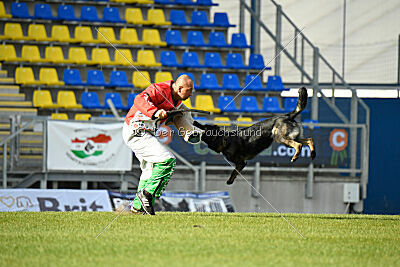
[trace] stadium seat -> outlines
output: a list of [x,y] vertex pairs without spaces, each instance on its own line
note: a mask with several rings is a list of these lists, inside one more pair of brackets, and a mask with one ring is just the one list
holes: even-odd
[[156,72],[155,75],[155,83],[163,82],[166,81],[173,80],[173,78],[171,72]]
[[199,55],[195,52],[184,52],[182,56],[182,65],[183,67],[194,68],[202,68],[205,66],[201,64],[200,64],[198,56]]
[[217,47],[229,47],[229,46],[226,42],[225,36],[224,36],[223,32],[210,32],[209,35],[209,41],[208,46]]
[[30,85],[36,85],[41,84],[41,82],[35,80],[32,68],[28,67],[17,67],[15,73],[15,80],[17,84]]
[[264,110],[260,110],[258,107],[257,100],[255,96],[242,96],[241,98],[240,111],[244,112],[248,112],[253,113],[261,112]]
[[213,3],[212,0],[197,0],[196,4],[202,6],[217,6],[220,4],[216,3]]
[[50,39],[47,35],[45,27],[43,24],[30,24],[28,27],[28,39],[38,41],[49,41]]
[[60,90],[57,94],[57,103],[60,107],[68,109],[81,109],[82,107],[82,105],[81,104],[77,104],[75,95],[73,91],[69,91]]
[[52,15],[52,13],[51,8],[49,4],[37,4],[35,5],[34,14],[34,18],[37,19],[52,20],[56,20],[57,18]]
[[134,86],[134,87],[144,89],[148,87],[151,83],[151,81],[150,76],[148,71],[144,71],[138,72],[140,71],[134,71],[132,75],[132,82]]
[[140,4],[154,4],[154,0],[135,0],[135,3]]
[[[251,117],[240,117],[236,119],[238,123],[237,122],[237,126],[240,127],[248,127],[252,125],[253,124],[249,124],[248,122],[252,122],[253,121]],[[244,123],[239,123],[240,122],[246,122]]]
[[129,93],[128,95],[127,106],[130,108],[133,106],[135,97],[139,94],[135,93]]
[[176,55],[174,51],[161,51],[160,56],[160,61],[163,66],[172,67],[182,67],[182,65],[177,62],[177,60]]
[[195,89],[196,88],[196,84],[194,75],[192,74],[194,73],[186,72],[182,72],[184,73],[179,73],[177,76],[177,78],[182,75],[188,75],[192,80],[194,84]]
[[227,90],[242,90],[242,88],[239,82],[239,79],[237,75],[235,74],[224,74],[223,77],[222,89]]
[[63,53],[62,48],[58,46],[49,46],[45,48],[45,61],[53,63],[61,63],[61,64],[70,62],[69,60],[65,60]]
[[127,66],[136,65],[136,63],[133,59],[132,57],[131,50],[129,49],[120,49],[117,51],[115,51],[114,58],[114,64],[119,65]]
[[248,45],[247,46],[247,42],[246,37],[244,33],[233,33],[231,36],[231,45],[232,47],[243,48],[251,48],[254,46]]
[[218,52],[206,52],[204,58],[204,66],[208,68],[212,68],[216,69],[221,68],[225,68],[225,67],[222,63],[220,55]]
[[196,109],[198,109],[212,112],[216,112],[216,113],[220,112],[220,109],[214,107],[213,100],[211,95],[197,95],[195,101],[195,105]]
[[259,75],[249,74],[245,76],[245,86],[246,90],[259,91],[264,91],[267,90],[263,87],[260,76]]
[[95,92],[82,92],[81,97],[81,103],[84,108],[93,109],[105,109],[105,106],[100,104],[99,98],[97,93]]
[[97,8],[93,6],[82,6],[81,9],[81,14],[80,19],[84,21],[97,22],[101,22],[104,20],[101,20],[98,16],[97,12]]
[[284,112],[288,112],[292,111],[296,108],[297,104],[297,98],[295,97],[286,97],[286,99],[285,97],[283,101],[284,103]]
[[121,96],[119,93],[115,92],[107,92],[105,95],[105,105],[108,109],[109,108],[108,99],[111,99],[112,103],[113,103],[115,108],[118,109],[126,110],[129,109],[128,106],[123,105],[122,102]]
[[25,36],[24,36],[22,32],[22,29],[21,24],[17,23],[12,23],[6,22],[4,28],[4,35],[0,36],[0,39],[22,40],[26,40],[30,38]]
[[187,44],[182,41],[182,39],[181,32],[178,30],[167,30],[166,33],[165,38],[165,42],[166,40],[167,45],[176,46],[184,46]]
[[137,54],[137,64],[142,66],[151,67],[158,67],[162,66],[161,63],[157,62],[156,63],[155,56],[153,50],[139,50]]
[[174,4],[177,5],[194,5],[195,3],[191,0],[174,0]]
[[138,39],[137,33],[136,29],[132,28],[122,28],[120,31],[120,42],[125,44],[136,45],[140,45],[144,43]]
[[214,124],[220,126],[231,126],[231,123],[229,118],[227,117],[214,117]]
[[219,96],[218,101],[218,106],[222,112],[238,112],[239,110],[236,106],[234,101],[234,97],[232,96],[228,96],[224,95],[226,96]]
[[60,107],[56,104],[54,104],[52,99],[50,91],[46,90],[36,90],[33,92],[33,96],[32,100],[33,104],[34,107],[43,108],[57,108]]
[[192,11],[191,20],[191,25],[197,26],[201,26],[206,27],[204,26],[209,26],[213,25],[209,22],[207,14],[205,11]]
[[96,43],[100,42],[98,40],[93,38],[93,36],[91,28],[88,26],[76,26],[75,29],[75,40],[76,42],[87,43]]
[[283,91],[290,90],[290,88],[285,88],[282,82],[282,80],[280,76],[268,76],[268,80],[267,82],[266,89],[272,91]]
[[192,109],[193,109],[193,106],[192,106],[190,98],[186,98],[188,99],[182,101],[182,102],[187,108]]
[[11,15],[6,13],[4,5],[2,1],[0,3],[0,18],[9,18],[13,17]]
[[228,16],[226,12],[217,12],[215,13],[214,14],[214,18],[213,23],[212,25],[216,27],[234,27],[237,25],[231,24],[229,22]]
[[90,120],[90,119],[92,115],[89,113],[76,113],[74,117],[74,120],[86,121]]
[[22,46],[21,55],[21,59],[23,59],[25,61],[36,63],[44,62],[46,61],[42,58],[41,57],[39,51],[38,46],[34,45],[24,45]]
[[59,5],[57,10],[58,12],[58,18],[59,20],[74,21],[79,21],[80,19],[75,16],[74,9],[72,5],[67,5],[61,4],[63,5]]
[[17,18],[27,19],[31,19],[33,17],[31,16],[30,15],[26,3],[17,2],[13,2],[11,6],[11,13],[12,17]]
[[143,19],[143,15],[141,9],[139,8],[127,8],[125,11],[125,18],[127,22],[128,23],[133,24],[146,25],[150,23],[148,21]]
[[78,69],[65,69],[63,73],[63,79],[65,84],[68,85],[80,86],[87,85],[82,81],[80,73]]
[[[264,61],[262,55],[260,54],[250,54],[249,58],[249,62],[248,67],[250,69],[254,69],[261,70],[265,68],[265,67]],[[265,69],[270,69],[272,68],[268,67]]]
[[164,11],[161,9],[149,9],[147,15],[147,20],[149,24],[160,25],[171,25],[171,22],[165,20]]
[[87,85],[96,86],[107,86],[110,85],[105,82],[105,81],[103,72],[100,70],[88,70],[87,75]]
[[226,66],[227,68],[238,69],[245,69],[246,67],[243,63],[242,55],[239,53],[228,53],[226,57]]
[[51,37],[51,41],[66,42],[72,43],[77,41],[74,40],[76,39],[71,39],[69,31],[68,26],[64,25],[54,25],[52,26]]
[[205,42],[204,41],[203,35],[201,31],[188,31],[187,34],[187,44],[185,45],[192,46],[196,46],[203,47],[207,46]]
[[117,44],[121,43],[121,41],[116,39],[114,29],[113,27],[99,27],[98,30],[97,35],[97,39],[96,41],[107,44],[110,42],[113,44]]
[[110,57],[107,48],[93,48],[91,57],[92,61],[96,63],[96,64],[105,65],[114,65],[115,63],[110,60]]
[[277,97],[264,97],[263,102],[263,109],[265,112],[280,113],[284,111],[280,108],[279,102]]
[[0,60],[8,61],[13,62],[18,62],[25,61],[21,58],[16,56],[16,53],[14,45],[10,44],[2,44],[4,45],[0,45]]
[[51,115],[51,119],[54,120],[69,120],[68,115],[65,113],[52,113]]
[[170,13],[170,20],[173,25],[186,26],[191,25],[191,24],[187,22],[185,12],[182,10],[171,10]]
[[112,71],[110,75],[110,81],[109,85],[113,87],[133,87],[133,84],[129,83],[126,75],[125,71]]
[[64,85],[64,82],[59,80],[58,77],[57,72],[55,68],[41,68],[39,74],[39,79],[42,84],[50,85],[55,86],[60,86]]
[[162,41],[161,40],[159,32],[157,29],[144,29],[142,35],[142,42],[145,44],[153,46],[166,46],[167,44],[166,42]]
[[222,87],[218,85],[217,78],[215,74],[213,73],[202,73],[200,79],[200,85],[196,87],[196,89],[201,90],[203,89],[216,90],[222,89]]
[[69,55],[68,60],[73,63],[78,64],[85,64],[87,65],[96,64],[90,60],[87,59],[87,57],[86,52],[84,47],[70,47],[69,50]]
[[105,7],[103,10],[103,21],[107,22],[118,23],[126,23],[126,21],[122,19],[121,19],[119,11],[117,7]]

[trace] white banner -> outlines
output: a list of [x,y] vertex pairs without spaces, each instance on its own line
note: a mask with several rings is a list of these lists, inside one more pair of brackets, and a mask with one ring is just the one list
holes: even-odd
[[122,123],[102,124],[55,121],[48,121],[48,149],[47,166],[48,170],[91,170],[116,171],[131,170],[132,162],[132,152],[124,143],[122,137]]
[[112,209],[107,190],[64,190],[60,189],[54,190],[30,189],[0,189],[0,212],[11,211],[112,211]]

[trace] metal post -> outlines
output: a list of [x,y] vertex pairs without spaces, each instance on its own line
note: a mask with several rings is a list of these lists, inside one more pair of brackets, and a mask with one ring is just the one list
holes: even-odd
[[82,178],[81,185],[81,190],[87,190],[88,186],[88,182],[86,178],[84,178],[83,180]]
[[[10,154],[9,152],[10,158],[10,171],[12,171],[14,167],[14,160],[17,160],[13,158],[16,156],[15,151],[15,138],[11,140],[10,141]],[[10,135],[14,133],[17,129],[16,124],[16,117],[14,116],[10,116]]]
[[194,170],[194,190],[195,192],[199,192],[199,174],[198,167],[195,172]]
[[240,4],[239,15],[239,31],[240,33],[244,33],[245,29],[244,26],[245,28],[244,12],[244,6],[242,2],[242,1],[239,0]]
[[48,120],[47,119],[43,121],[42,138],[42,171],[46,173],[47,173],[47,124]]
[[399,33],[398,44],[398,73],[397,84],[399,84],[400,86],[400,35]]
[[313,196],[313,190],[314,176],[313,163],[310,163],[308,169],[306,185],[306,198],[311,199]]
[[259,198],[259,194],[257,192],[261,191],[260,190],[260,162],[256,162],[255,165],[254,172],[253,185],[255,189],[252,188],[251,191],[251,196],[254,198]]
[[[353,127],[350,130],[350,168],[352,169],[356,169],[356,165],[357,159],[356,161],[357,153],[357,128]],[[356,92],[356,90],[352,90],[351,107],[350,123],[353,124],[357,124],[358,112],[358,102]],[[353,176],[357,175],[356,174],[355,172],[351,172],[352,177]]]
[[344,80],[345,74],[345,50],[346,32],[346,0],[344,0],[343,13],[343,35],[342,52],[342,77]]
[[2,181],[3,185],[3,189],[6,189],[7,187],[7,142],[5,142],[3,146],[3,183]]
[[276,36],[275,51],[275,55],[279,55],[275,58],[275,74],[276,76],[280,76],[280,67],[281,63],[280,58],[280,51],[282,44],[282,9],[280,5],[277,5],[276,18]]
[[44,173],[43,177],[40,181],[40,188],[43,189],[47,189],[47,185],[48,173],[46,173],[48,172]]
[[260,17],[260,0],[251,0],[251,8],[254,12],[256,18],[251,17],[251,45],[253,45],[252,52],[252,53],[259,54],[260,52],[260,26],[258,20]]
[[312,82],[313,86],[312,108],[311,113],[311,119],[314,120],[318,120],[318,101],[319,81],[319,51],[318,47],[314,47],[313,64],[313,78]]
[[201,192],[205,192],[206,188],[206,162],[204,161],[201,162],[200,177],[200,185],[199,187]]

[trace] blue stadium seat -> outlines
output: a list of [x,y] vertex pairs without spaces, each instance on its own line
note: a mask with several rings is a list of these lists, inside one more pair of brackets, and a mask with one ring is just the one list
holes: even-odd
[[246,90],[259,91],[265,91],[266,89],[267,88],[263,87],[260,76],[254,75],[255,74],[250,74],[245,76],[245,86]]
[[126,105],[130,108],[133,106],[135,97],[139,94],[135,93],[129,93],[128,96],[127,104],[129,105]]
[[247,42],[246,37],[244,33],[233,33],[231,37],[231,45],[232,47],[245,48],[251,48],[254,46],[250,45],[247,45]]
[[88,70],[87,75],[87,85],[96,86],[109,86],[105,81],[103,72],[100,70]]
[[220,54],[217,52],[206,52],[204,58],[204,66],[208,68],[224,68],[226,67],[222,64]]
[[207,14],[205,11],[193,11],[191,16],[192,22],[191,20],[191,25],[200,26],[211,26],[211,25],[208,19]]
[[182,65],[183,67],[194,68],[202,68],[205,66],[201,64],[200,64],[198,56],[199,55],[195,52],[184,52],[182,56]]
[[173,25],[187,26],[191,24],[187,22],[185,12],[182,10],[171,10],[170,13],[170,20]]
[[216,3],[213,3],[212,0],[197,0],[197,5],[204,6],[217,6],[220,4]]
[[280,76],[268,76],[267,84],[266,89],[272,91],[286,91],[291,89],[289,88],[284,88],[284,86],[282,82],[282,80]]
[[97,12],[97,11],[96,7],[92,6],[82,6],[81,9],[81,20],[86,21],[97,22],[101,22],[104,20],[99,19]]
[[226,66],[227,68],[240,69],[244,69],[247,67],[243,64],[243,60],[241,54],[237,53],[228,53],[227,55],[226,62]]
[[280,107],[279,102],[277,97],[264,97],[263,102],[263,110],[266,112],[278,113],[282,113],[283,111]]
[[81,97],[81,103],[84,108],[95,109],[103,109],[107,108],[105,106],[100,104],[99,98],[97,93],[95,92],[82,92]]
[[71,85],[80,86],[87,85],[82,81],[81,77],[80,72],[78,69],[65,69],[63,73],[63,77],[64,83],[67,85]]
[[249,112],[254,113],[261,112],[264,110],[260,110],[258,107],[257,100],[255,96],[242,96],[241,101],[240,110],[244,112]]
[[228,16],[226,12],[217,12],[215,13],[214,14],[214,20],[212,25],[218,27],[234,27],[237,25],[231,24],[229,23]]
[[160,54],[160,61],[163,66],[174,67],[183,67],[181,66],[183,65],[178,63],[176,55],[174,51],[162,51]]
[[154,3],[157,4],[172,4],[174,3],[170,1],[172,0],[154,0]]
[[271,69],[271,67],[267,67],[265,68],[263,56],[259,54],[250,54],[249,60],[249,64],[248,68],[251,69],[260,70],[264,69],[269,70]]
[[208,119],[205,117],[194,117],[192,118],[196,121],[204,121]]
[[200,78],[200,85],[195,88],[199,90],[206,89],[215,90],[222,89],[222,87],[218,85],[217,79],[215,74],[213,73],[203,73]]
[[238,77],[236,74],[224,74],[223,77],[223,81],[222,88],[225,90],[241,90],[242,88],[240,85]]
[[193,74],[194,73],[186,72],[181,72],[183,73],[179,73],[177,76],[177,78],[182,75],[184,74],[189,76],[192,80],[194,84],[195,88],[196,87],[195,78]]
[[207,46],[205,42],[204,41],[203,35],[201,31],[188,31],[187,34],[187,45],[192,46]]
[[236,112],[241,111],[236,107],[233,96],[219,96],[218,101],[218,108],[219,108],[224,112]]
[[229,47],[229,46],[226,42],[226,40],[224,34],[221,32],[210,32],[209,35],[209,42],[208,46],[217,47]]
[[167,44],[167,45],[178,46],[184,46],[187,44],[182,41],[182,39],[181,32],[178,30],[167,30],[166,33],[165,40]]
[[293,111],[296,107],[297,103],[297,98],[295,97],[287,97],[285,98],[284,99],[284,111],[287,112]]
[[29,15],[28,7],[27,7],[26,3],[21,3],[13,2],[11,6],[11,13],[12,17],[17,18],[21,18],[28,19],[33,18],[33,17]]
[[125,71],[112,71],[110,75],[110,83],[109,85],[113,87],[133,87],[133,84],[129,83]]
[[78,21],[81,19],[77,18],[76,18],[73,7],[72,5],[59,5],[58,8],[58,19],[61,20],[74,21]]
[[126,23],[126,21],[120,18],[120,14],[118,8],[116,7],[105,7],[103,10],[103,21],[107,22],[120,23]]
[[107,101],[109,99],[111,99],[116,109],[120,109],[125,110],[129,109],[130,107],[123,105],[122,102],[121,96],[119,93],[115,92],[108,92],[106,93],[105,94],[105,105],[108,109],[109,107],[109,105]]
[[36,4],[35,6],[34,13],[34,17],[37,19],[53,20],[58,19],[52,15],[52,13],[51,8],[49,4]]
[[195,3],[190,0],[174,0],[173,4],[180,5],[195,5]]

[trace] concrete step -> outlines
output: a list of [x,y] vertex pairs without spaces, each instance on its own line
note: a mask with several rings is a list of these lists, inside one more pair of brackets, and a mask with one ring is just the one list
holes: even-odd
[[0,84],[13,84],[15,83],[14,78],[0,78]]
[[[33,132],[25,131],[20,134],[20,140],[31,140],[42,141],[42,132]],[[10,131],[0,131],[0,140],[4,138],[9,136],[10,135]]]
[[0,85],[0,93],[10,93],[15,94],[19,93],[19,91],[20,87],[16,85]]
[[24,101],[26,96],[22,93],[1,93],[1,90],[0,93],[0,101]]
[[[9,131],[10,129],[10,123],[8,122],[9,120],[8,121],[0,122],[0,131],[5,130]],[[33,130],[33,126],[31,126],[26,129],[28,130]],[[21,127],[24,125],[20,124],[20,128]]]
[[0,107],[0,117],[7,117],[7,118],[11,115],[19,115],[36,116],[37,114],[37,109],[35,108],[14,108],[4,107]]
[[0,101],[0,107],[32,107],[32,102],[30,101]]
[[[19,149],[20,155],[42,155],[43,153],[43,148],[41,147],[22,147]],[[0,149],[0,153],[3,153],[3,148],[1,145]],[[9,152],[10,151],[10,147],[7,147],[7,151]]]

